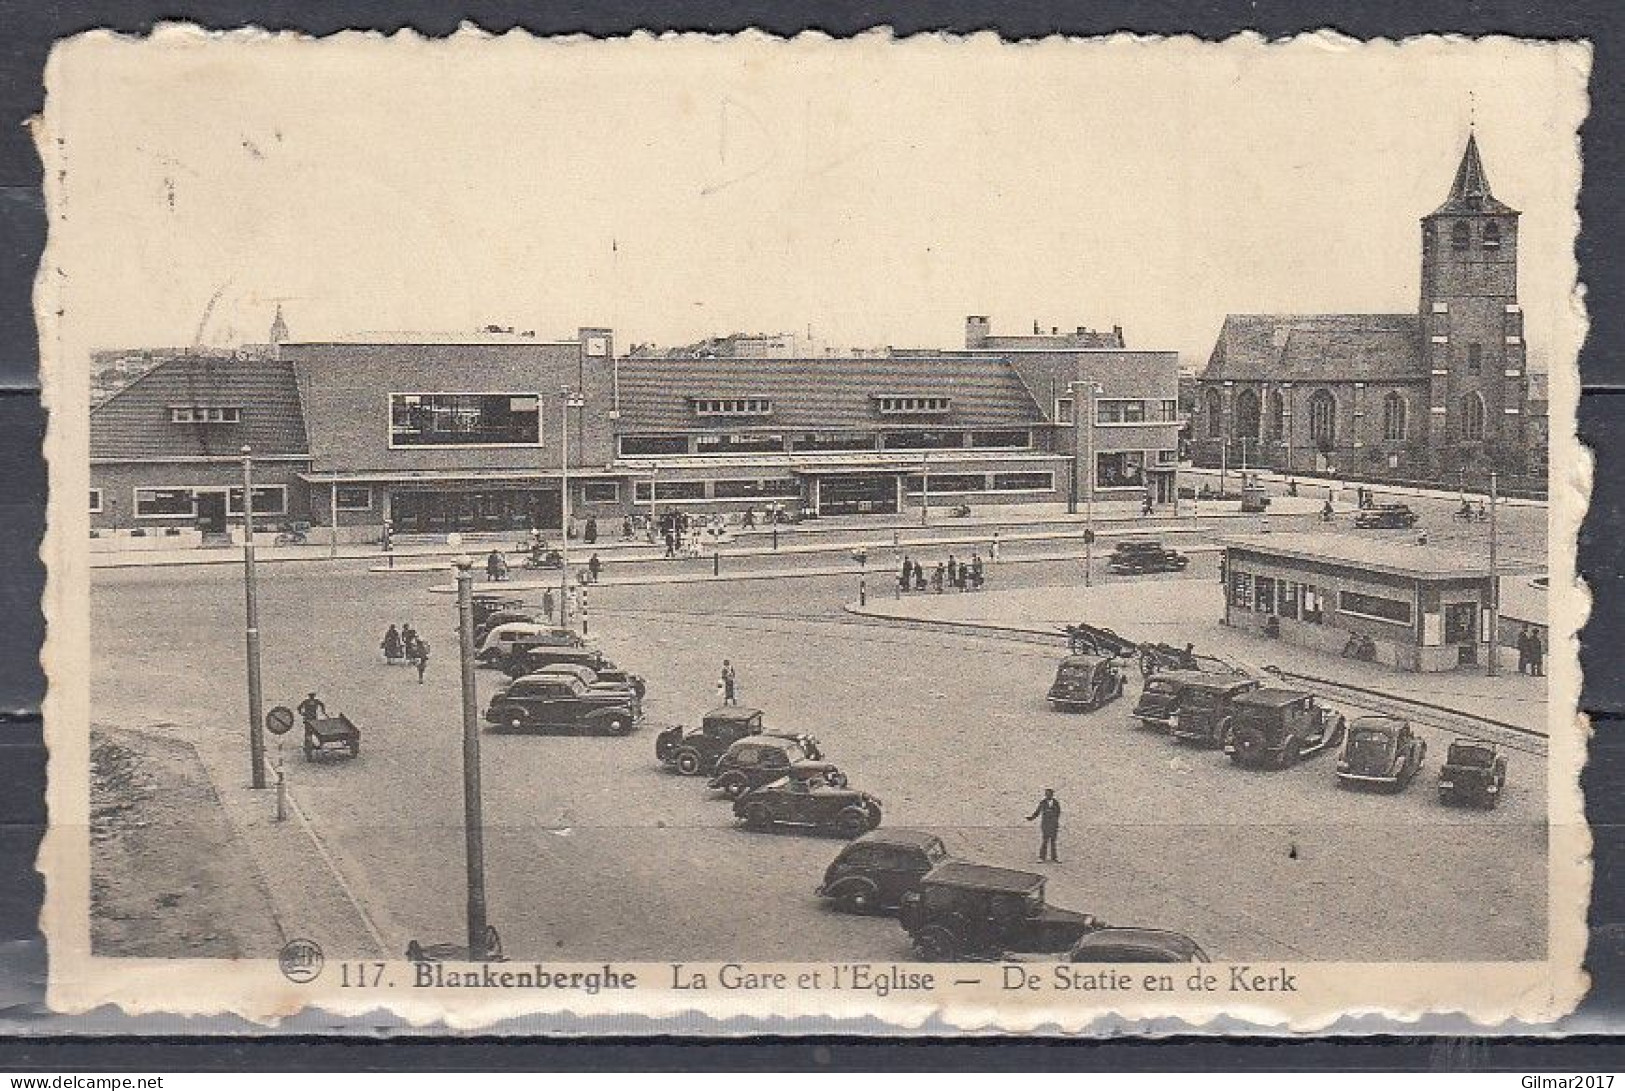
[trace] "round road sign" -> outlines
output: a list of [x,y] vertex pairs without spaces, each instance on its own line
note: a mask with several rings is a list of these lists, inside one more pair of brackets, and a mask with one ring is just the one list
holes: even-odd
[[266,713],[266,727],[272,734],[280,736],[291,730],[295,721],[295,715],[292,710],[284,706],[277,706]]

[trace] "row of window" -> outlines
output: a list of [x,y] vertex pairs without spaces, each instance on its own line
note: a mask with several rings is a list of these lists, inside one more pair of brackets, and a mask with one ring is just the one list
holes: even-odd
[[[1233,573],[1230,582],[1230,602],[1233,607],[1318,624],[1324,621],[1323,592],[1319,587],[1242,572]],[[1344,589],[1338,593],[1338,611],[1343,614],[1405,626],[1413,624],[1413,605],[1410,601]]]
[[620,457],[644,457],[693,454],[704,455],[762,454],[766,453],[867,452],[883,450],[1018,449],[1030,447],[1030,433],[1024,429],[1000,429],[992,430],[916,430],[885,432],[730,433],[625,435],[617,438]]
[[1051,472],[1031,471],[988,473],[987,474],[933,473],[928,475],[928,482],[923,475],[909,475],[905,481],[905,491],[912,496],[925,494],[927,483],[931,494],[997,492],[1048,492],[1054,489],[1054,476]]
[[[1465,220],[1457,220],[1450,225],[1450,238],[1451,248],[1458,251],[1471,249],[1473,244],[1471,221]],[[1480,248],[1488,250],[1497,250],[1502,246],[1503,238],[1500,224],[1493,219],[1484,222],[1479,238]],[[1424,236],[1424,247],[1431,249],[1435,241],[1431,224]]]
[[[1180,421],[1177,399],[1142,399],[1096,398],[1095,403],[1095,419],[1097,424],[1106,426],[1117,425],[1177,423]],[[1054,418],[1056,423],[1064,425],[1075,424],[1074,399],[1069,396],[1056,399]]]
[[[228,488],[213,486],[199,487],[137,487],[134,491],[134,517],[151,518],[198,517],[200,497],[217,497],[224,493],[226,500],[226,515],[241,516],[243,493],[241,487]],[[254,486],[254,510],[256,515],[285,515],[287,511],[287,487],[280,485]],[[90,489],[91,514],[103,512],[104,499],[102,489]]]
[[[729,479],[710,482],[712,499],[795,499],[801,496],[801,484],[794,478],[771,479]],[[636,482],[634,488],[634,498],[639,503],[703,500],[707,498],[707,481],[662,480],[657,482]]]
[[877,396],[875,400],[880,413],[884,415],[939,414],[948,412],[951,406],[951,398],[943,396]]
[[772,414],[772,403],[770,399],[762,398],[697,398],[689,400],[696,416],[766,416]]
[[231,406],[173,405],[168,407],[171,423],[241,423],[241,407]]
[[[1238,437],[1258,438],[1265,442],[1276,442],[1283,438],[1285,426],[1285,401],[1280,391],[1271,391],[1268,400],[1268,414],[1262,414],[1260,396],[1253,390],[1245,389],[1236,394],[1234,434]],[[1328,449],[1336,446],[1338,409],[1336,395],[1322,388],[1309,397],[1309,438],[1315,445]],[[1410,409],[1408,399],[1398,392],[1389,392],[1382,400],[1383,439],[1390,442],[1402,442],[1409,438]],[[1482,394],[1469,391],[1460,401],[1462,439],[1473,441],[1483,440],[1487,411]],[[1213,439],[1223,436],[1222,402],[1218,390],[1209,389],[1205,397],[1205,412],[1208,435]]]
[[1143,488],[1149,483],[1148,472],[1154,466],[1172,466],[1178,462],[1178,451],[1173,449],[1154,451],[1134,451],[1098,452],[1096,456],[1095,475],[1095,486],[1102,489],[1117,488]]
[[390,394],[390,446],[400,448],[460,446],[536,446],[544,442],[539,394],[519,393]]

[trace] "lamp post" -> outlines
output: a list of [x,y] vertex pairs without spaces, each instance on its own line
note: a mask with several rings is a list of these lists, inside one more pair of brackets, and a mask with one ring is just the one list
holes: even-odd
[[245,633],[249,718],[249,735],[252,788],[259,789],[266,788],[265,752],[259,621],[258,615],[253,514],[252,452],[249,445],[241,447],[244,530]]
[[482,805],[481,796],[479,719],[475,681],[474,634],[472,595],[474,577],[472,559],[465,555],[456,560],[458,627],[460,652],[463,741],[463,775],[465,822],[466,881],[467,888],[466,910],[469,957],[472,962],[486,960],[487,912],[484,878]]
[[338,475],[336,470],[330,482],[330,529],[329,556],[330,560],[337,558],[338,535],[338,506],[337,499]]
[[927,526],[929,522],[929,451],[922,451],[921,523],[922,526]]
[[[1093,433],[1096,411],[1096,399],[1103,391],[1103,386],[1096,381],[1067,383],[1073,404],[1074,442],[1073,474],[1079,486],[1073,492],[1082,491],[1085,504],[1086,524],[1084,538],[1086,548],[1085,567],[1085,586],[1092,586],[1092,549],[1095,536],[1093,524],[1094,474]],[[1087,400],[1079,405],[1078,390],[1081,386]],[[1088,427],[1083,427],[1086,414]],[[1073,512],[1077,509],[1074,501]]]
[[560,449],[561,463],[561,552],[560,603],[561,628],[568,628],[569,602],[569,544],[571,521],[571,504],[569,476],[568,430],[569,410],[583,408],[585,400],[567,387],[560,389],[561,407]]
[[1498,504],[1498,474],[1491,470],[1489,480],[1489,628],[1486,661],[1486,674],[1491,677],[1498,675],[1498,659],[1500,604],[1499,586],[1497,508]]

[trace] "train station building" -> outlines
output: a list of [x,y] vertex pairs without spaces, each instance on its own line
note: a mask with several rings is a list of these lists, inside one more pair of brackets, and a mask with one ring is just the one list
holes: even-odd
[[918,507],[1048,504],[1061,511],[1102,498],[1174,502],[1178,442],[1177,353],[1121,348],[1121,334],[990,338],[986,318],[967,322],[967,348],[814,359],[621,357],[611,329],[582,328],[573,339],[549,341],[514,333],[462,339],[281,343],[272,355],[212,356],[183,354],[162,362],[92,410],[92,526],[100,532],[219,535],[241,508],[231,493],[244,443],[255,448],[257,511],[273,521],[338,526],[344,539],[376,538],[386,523],[399,535],[559,528],[567,467],[572,518],[608,520],[665,509],[734,513],[776,505],[817,515],[892,515]]
[[[1272,533],[1219,539],[1224,549],[1225,624],[1341,656],[1353,636],[1369,638],[1377,661],[1401,670],[1432,673],[1484,665],[1491,636],[1491,571],[1487,557],[1409,540],[1328,533]],[[1503,624],[1499,637],[1502,644],[1515,643]],[[1498,576],[1517,566],[1501,564]]]

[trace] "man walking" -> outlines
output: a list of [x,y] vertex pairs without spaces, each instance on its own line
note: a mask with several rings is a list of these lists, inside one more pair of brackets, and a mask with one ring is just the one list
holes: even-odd
[[316,692],[312,691],[297,707],[303,721],[308,724],[326,717],[325,705],[318,697]]
[[1544,651],[1539,631],[1532,625],[1529,629],[1528,644],[1529,666],[1530,674],[1537,677],[1544,676],[1543,660]]
[[1041,862],[1047,859],[1058,864],[1057,843],[1060,822],[1061,806],[1053,788],[1046,788],[1044,796],[1033,813],[1028,816],[1028,821],[1040,819],[1041,839],[1039,858]]
[[419,638],[416,643],[416,652],[415,663],[420,685],[424,683],[424,677],[430,653],[430,648],[427,642]]
[[1517,668],[1520,674],[1528,673],[1530,665],[1530,629],[1528,625],[1524,625],[1518,631],[1516,646],[1518,655]]
[[723,705],[737,705],[736,684],[736,673],[729,660],[725,659],[723,663],[720,680],[723,693]]
[[598,554],[594,552],[589,559],[588,566],[590,577],[589,582],[595,584],[599,581],[599,577],[602,567],[602,563]]

